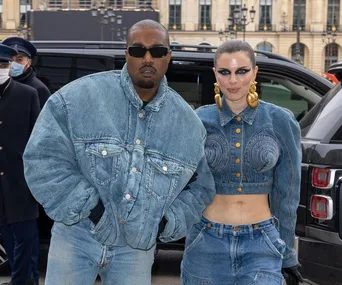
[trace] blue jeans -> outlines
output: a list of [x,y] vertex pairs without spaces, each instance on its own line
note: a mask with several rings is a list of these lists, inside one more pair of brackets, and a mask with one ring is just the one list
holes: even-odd
[[133,249],[128,246],[109,246],[103,245],[96,241],[91,235],[83,222],[70,226],[55,222],[52,230],[52,234],[48,257],[47,270],[45,284],[52,285],[93,285],[98,275],[100,276],[103,285],[131,285],[133,284],[146,285],[151,285],[151,269],[154,259],[154,252],[155,246],[148,250],[141,250]]
[[256,224],[248,225],[234,226],[211,222],[203,216],[201,222],[194,225],[188,235],[186,242],[183,260],[181,266],[182,285],[266,285],[282,285],[283,278],[281,273],[282,261],[282,255],[285,250],[285,245],[284,241],[280,239],[279,232],[276,226],[277,220],[273,218]]

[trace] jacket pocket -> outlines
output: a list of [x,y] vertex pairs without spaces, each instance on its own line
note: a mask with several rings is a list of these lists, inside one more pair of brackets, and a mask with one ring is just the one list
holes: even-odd
[[153,197],[158,200],[165,200],[171,196],[175,190],[180,176],[184,169],[184,167],[178,163],[161,157],[154,157],[150,156],[148,159],[148,163],[149,173],[150,177],[149,186],[152,192]]
[[95,183],[102,185],[106,185],[111,182],[115,181],[118,175],[121,164],[121,153],[123,152],[123,148],[115,144],[111,143],[90,143],[86,145],[86,152],[90,157],[90,168],[91,176]]
[[118,232],[117,218],[115,217],[114,212],[114,211],[111,204],[107,203],[104,207],[105,207],[104,213],[99,221],[96,225],[92,222],[91,221],[90,228],[90,232],[91,236],[99,242],[99,243],[107,245],[113,245],[115,242],[119,233]]

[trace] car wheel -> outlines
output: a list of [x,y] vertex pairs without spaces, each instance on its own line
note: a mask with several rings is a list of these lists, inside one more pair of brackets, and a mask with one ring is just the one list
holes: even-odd
[[1,233],[0,236],[0,269],[1,269],[5,267],[7,267],[8,261],[7,255],[2,242]]

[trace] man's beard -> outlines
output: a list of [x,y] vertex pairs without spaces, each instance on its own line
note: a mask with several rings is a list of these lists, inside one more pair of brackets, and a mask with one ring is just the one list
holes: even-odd
[[137,81],[136,85],[141,88],[146,89],[152,89],[155,85],[155,83],[151,80],[147,81],[143,80],[138,80],[140,81]]

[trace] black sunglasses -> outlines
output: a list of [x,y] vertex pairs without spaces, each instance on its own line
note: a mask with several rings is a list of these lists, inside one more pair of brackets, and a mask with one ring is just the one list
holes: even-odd
[[155,58],[159,58],[166,57],[169,51],[169,48],[164,46],[157,46],[149,48],[146,48],[142,46],[132,46],[128,47],[128,54],[133,57],[139,58],[143,58],[145,55],[147,51],[149,51],[152,57]]

